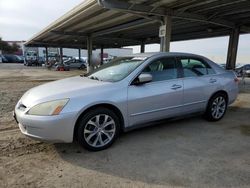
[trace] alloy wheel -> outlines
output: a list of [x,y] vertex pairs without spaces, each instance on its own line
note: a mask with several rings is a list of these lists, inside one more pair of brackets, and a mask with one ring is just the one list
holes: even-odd
[[113,118],[110,116],[106,114],[99,114],[97,115],[96,115],[89,120],[86,125],[83,132],[85,141],[91,146],[96,148],[104,146],[110,143],[112,140],[115,134],[116,130],[115,122]]
[[224,115],[226,108],[226,101],[224,97],[220,96],[216,98],[215,98],[212,104],[211,110],[211,114],[214,119],[219,119]]

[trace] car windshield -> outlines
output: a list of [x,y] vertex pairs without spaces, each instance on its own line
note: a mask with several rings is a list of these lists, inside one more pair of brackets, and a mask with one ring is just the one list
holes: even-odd
[[121,80],[128,76],[131,72],[137,68],[146,58],[144,57],[118,57],[120,58],[116,58],[110,62],[101,66],[97,69],[85,76],[89,77],[87,78],[103,81],[112,82],[116,82]]

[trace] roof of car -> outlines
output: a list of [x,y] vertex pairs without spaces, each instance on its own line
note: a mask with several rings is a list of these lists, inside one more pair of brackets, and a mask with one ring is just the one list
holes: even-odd
[[139,57],[149,57],[157,55],[161,55],[174,56],[191,56],[202,57],[202,56],[190,53],[178,52],[149,52],[145,53],[139,53],[130,55],[128,56]]

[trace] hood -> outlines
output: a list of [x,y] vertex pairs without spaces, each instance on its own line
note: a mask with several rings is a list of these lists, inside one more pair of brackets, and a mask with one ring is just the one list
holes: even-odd
[[25,93],[21,99],[21,103],[28,107],[31,107],[42,102],[45,102],[60,99],[66,98],[70,98],[81,94],[84,94],[84,91],[90,91],[90,89],[92,89],[105,85],[112,84],[109,82],[104,82],[90,79],[86,77],[76,76],[77,77],[73,77],[60,80],[47,83],[33,88],[29,90]]

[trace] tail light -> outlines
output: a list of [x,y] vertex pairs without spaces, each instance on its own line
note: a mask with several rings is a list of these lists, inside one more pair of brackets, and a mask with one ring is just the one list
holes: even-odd
[[239,80],[236,76],[234,79],[234,82],[238,84],[239,82]]

